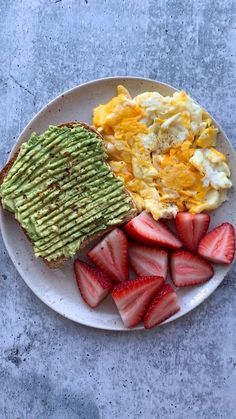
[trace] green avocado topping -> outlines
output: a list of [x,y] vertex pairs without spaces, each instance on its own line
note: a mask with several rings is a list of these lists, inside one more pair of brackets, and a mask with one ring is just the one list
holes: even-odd
[[126,192],[122,180],[116,178],[106,160],[106,154],[102,140],[96,133],[89,130],[79,124],[72,126],[66,126],[60,127],[50,126],[46,132],[39,136],[33,132],[28,142],[23,144],[15,161],[0,187],[0,193],[3,207],[13,213],[33,243],[35,254],[44,258],[49,261],[62,257],[73,256],[86,240],[99,232],[105,231],[108,227],[122,223],[127,214],[135,214],[131,198]]

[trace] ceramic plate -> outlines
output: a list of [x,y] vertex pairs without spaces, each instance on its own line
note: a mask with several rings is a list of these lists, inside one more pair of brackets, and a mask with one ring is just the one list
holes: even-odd
[[[115,330],[127,330],[122,323],[117,310],[110,297],[105,300],[96,310],[92,310],[82,301],[73,274],[71,259],[62,269],[52,270],[48,269],[41,260],[34,258],[32,247],[19,226],[10,214],[1,210],[0,224],[4,241],[9,254],[14,264],[26,283],[37,296],[46,304],[60,314],[76,322],[97,328]],[[177,90],[170,86],[153,80],[131,77],[116,77],[93,81],[74,88],[61,95],[47,105],[34,117],[23,131],[11,153],[10,158],[23,142],[28,139],[33,130],[40,134],[47,129],[50,124],[58,124],[68,121],[83,121],[91,124],[92,109],[99,104],[107,101],[116,94],[116,85],[122,84],[129,89],[132,96],[148,91],[157,91],[164,95],[171,95]],[[204,285],[177,290],[178,298],[182,309],[174,316],[167,321],[172,321],[192,310],[208,297],[220,284],[230,268],[226,266],[216,266],[214,277]],[[223,221],[227,221],[235,225],[236,209],[236,193],[233,187],[229,194],[229,200],[212,214],[211,221],[211,228]],[[236,179],[236,155],[226,136],[218,124],[214,121],[220,131],[218,138],[218,149],[225,153],[229,159],[229,165],[232,171],[232,179],[234,184]],[[135,329],[143,329],[142,325]],[[85,257],[84,253],[79,256]]]

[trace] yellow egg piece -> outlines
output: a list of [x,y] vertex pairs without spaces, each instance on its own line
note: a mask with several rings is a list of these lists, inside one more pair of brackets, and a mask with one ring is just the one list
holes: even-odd
[[195,181],[195,177],[193,173],[189,167],[183,163],[177,163],[173,166],[169,165],[167,166],[160,172],[160,176],[162,179],[163,184],[167,187],[172,188],[178,190],[191,187],[194,183]]
[[216,145],[216,140],[218,132],[218,129],[214,127],[211,127],[207,128],[201,133],[196,142],[197,146],[204,148],[211,147]]
[[210,148],[207,155],[208,160],[209,160],[213,163],[217,163],[224,162],[226,161],[226,157],[225,155],[214,148]]

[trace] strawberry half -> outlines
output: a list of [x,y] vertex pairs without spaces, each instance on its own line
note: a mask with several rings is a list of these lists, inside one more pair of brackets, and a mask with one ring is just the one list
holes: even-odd
[[201,284],[209,280],[213,276],[214,272],[212,267],[209,262],[208,262],[199,256],[191,253],[187,251],[177,251],[172,253],[170,262],[171,270],[171,276],[174,283],[177,287],[191,286],[194,285]]
[[223,223],[205,235],[200,242],[198,248],[198,253],[205,258],[215,263],[230,264],[233,260],[235,252],[235,236],[234,227],[229,223]]
[[86,263],[79,260],[74,261],[74,269],[77,283],[82,297],[87,304],[91,307],[96,307],[108,294],[112,290],[113,286],[111,281],[108,276],[97,269],[91,266]]
[[128,280],[128,242],[126,237],[123,231],[117,228],[110,232],[110,233],[91,250],[89,251],[88,256],[95,265],[104,272],[115,282],[119,282],[123,281]]
[[146,277],[138,277],[137,279],[133,280],[126,281],[114,287],[112,294],[112,296],[115,302],[125,326],[130,328],[138,324],[142,319],[147,308],[156,292],[162,287],[164,283],[164,279],[160,277],[156,276],[150,276]]
[[177,296],[174,290],[171,285],[165,284],[158,293],[153,300],[144,317],[144,325],[147,330],[163,322],[176,313],[180,310],[180,306],[178,304],[177,300]]
[[142,243],[162,246],[173,249],[178,249],[182,247],[182,243],[171,231],[165,224],[160,221],[156,221],[145,211],[144,211],[134,218],[125,225],[125,230],[130,237]]
[[188,212],[179,212],[176,217],[175,222],[177,232],[179,237],[183,243],[189,250],[193,251],[197,249],[199,242],[206,233],[209,226],[210,221],[210,217],[207,213],[196,214],[192,214]]
[[167,275],[168,259],[168,255],[167,251],[161,249],[143,245],[135,243],[129,243],[129,261],[131,266],[135,273],[139,276],[152,275],[162,276],[165,280]]

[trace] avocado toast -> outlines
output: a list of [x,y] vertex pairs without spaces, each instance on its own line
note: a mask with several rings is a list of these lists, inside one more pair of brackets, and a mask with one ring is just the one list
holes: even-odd
[[62,266],[68,258],[74,256],[76,252],[114,227],[128,221],[136,215],[136,209],[131,197],[124,187],[123,182],[115,176],[107,162],[107,158],[101,135],[91,127],[85,124],[76,122],[71,122],[57,126],[50,126],[42,135],[32,134],[28,142],[22,144],[21,148],[6,165],[0,174],[0,195],[3,208],[11,212],[19,223],[32,243],[36,257],[41,257],[50,268],[56,268]]

